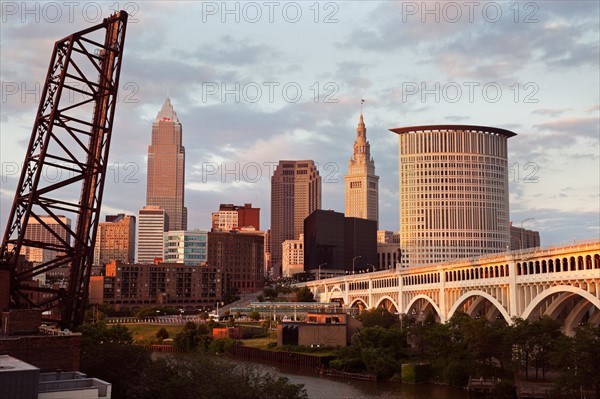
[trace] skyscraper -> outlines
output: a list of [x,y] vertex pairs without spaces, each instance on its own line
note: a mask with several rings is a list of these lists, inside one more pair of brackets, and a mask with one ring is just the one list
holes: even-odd
[[270,239],[271,253],[271,276],[278,279],[282,274],[282,243],[286,240],[298,240],[304,229],[304,219],[313,211],[321,208],[321,177],[312,159],[303,161],[280,161],[271,179],[271,235]]
[[[27,242],[35,243],[56,244],[60,243],[59,239],[51,232],[53,232],[68,243],[71,243],[71,238],[66,229],[53,218],[49,216],[40,216],[41,223],[33,217],[29,219],[24,238],[25,239],[24,246],[26,260],[33,262],[46,262],[61,254],[53,250],[40,248],[33,246],[26,246]],[[57,218],[70,229],[71,227],[71,220],[65,216],[57,215]]]
[[182,144],[182,127],[168,97],[167,97],[152,126],[152,143],[148,149],[147,205],[158,206],[165,210],[169,221],[168,230],[187,230],[187,210],[184,206],[185,160],[185,150]]
[[154,263],[155,259],[162,259],[164,255],[164,232],[167,231],[168,221],[168,216],[163,208],[157,206],[147,206],[139,210],[138,217],[137,263]]
[[507,150],[507,139],[516,135],[510,131],[492,127],[461,125],[433,125],[389,129],[399,135],[400,224],[400,234],[403,266],[415,266],[441,262],[450,259],[477,256],[506,250],[510,243]]
[[106,221],[99,223],[94,250],[94,265],[104,265],[114,260],[120,261],[124,263],[133,263],[135,259],[135,243],[136,221],[135,216],[121,214],[117,215],[110,215],[106,216]]
[[357,135],[353,149],[353,157],[349,160],[348,174],[345,178],[345,216],[373,220],[378,222],[378,183],[379,177],[375,175],[375,168],[374,161],[370,154],[370,145],[366,138],[366,129],[361,112],[359,123],[357,129]]

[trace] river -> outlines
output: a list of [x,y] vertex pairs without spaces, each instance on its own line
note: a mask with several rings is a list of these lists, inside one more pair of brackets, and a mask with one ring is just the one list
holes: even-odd
[[[337,378],[321,376],[314,372],[298,369],[288,366],[252,361],[227,356],[223,356],[218,359],[238,365],[251,367],[260,372],[268,372],[276,376],[287,377],[292,383],[303,384],[310,399],[421,399],[458,399],[469,398],[466,390],[430,384],[413,385],[387,381],[377,382]],[[176,356],[187,356],[185,355],[168,354]]]

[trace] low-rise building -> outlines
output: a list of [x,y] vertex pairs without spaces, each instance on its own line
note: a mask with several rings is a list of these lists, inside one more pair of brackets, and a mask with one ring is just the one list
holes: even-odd
[[78,371],[66,371],[40,372],[39,368],[12,356],[6,355],[0,355],[0,396],[4,399],[76,399],[80,398],[93,399],[111,399],[112,384],[96,378],[90,378],[85,374]]
[[401,264],[401,249],[399,243],[377,243],[377,256],[378,260],[377,264],[378,270],[385,270],[394,269]]
[[342,347],[348,345],[352,336],[362,326],[361,322],[346,313],[342,310],[328,309],[326,311],[306,313],[305,322],[298,322],[294,321],[286,322],[281,322],[277,327],[277,346],[290,345],[317,347]]

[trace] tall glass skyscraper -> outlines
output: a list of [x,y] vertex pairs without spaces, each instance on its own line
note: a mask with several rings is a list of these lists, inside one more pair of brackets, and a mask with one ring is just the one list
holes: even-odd
[[152,142],[148,149],[147,205],[158,206],[165,210],[169,220],[168,230],[187,230],[187,210],[184,206],[185,160],[185,150],[182,144],[182,127],[168,97],[167,97],[152,126]]

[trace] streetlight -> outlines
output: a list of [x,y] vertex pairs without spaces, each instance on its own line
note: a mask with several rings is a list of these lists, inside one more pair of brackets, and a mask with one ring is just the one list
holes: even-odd
[[528,221],[533,220],[535,220],[535,218],[531,218],[533,217],[529,218],[528,218],[521,221],[520,224],[521,229],[520,230],[520,242],[519,249],[523,249],[523,224]]
[[352,274],[355,274],[355,260],[359,258],[361,258],[363,257],[359,255],[359,256],[354,257],[352,263]]
[[321,278],[321,266],[323,266],[327,265],[327,263],[323,263],[319,265],[318,266],[318,280],[322,279]]

